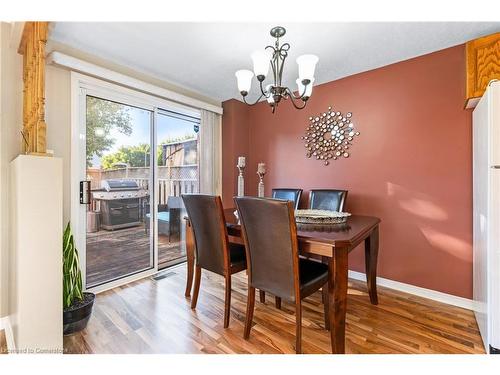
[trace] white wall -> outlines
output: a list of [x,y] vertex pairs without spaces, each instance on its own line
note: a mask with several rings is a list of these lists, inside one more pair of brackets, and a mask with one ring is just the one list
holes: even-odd
[[46,113],[47,135],[47,148],[54,150],[54,156],[62,158],[63,162],[63,218],[64,226],[70,220],[70,168],[71,146],[71,87],[70,72],[66,70],[53,66],[46,66]]
[[21,152],[21,144],[20,131],[22,127],[22,56],[17,53],[17,46],[11,44],[11,24],[5,23],[0,23],[0,317],[10,314],[9,301],[9,289],[11,274],[8,270],[11,268],[9,256],[10,227],[9,208],[9,191],[10,187],[9,168],[10,161]]

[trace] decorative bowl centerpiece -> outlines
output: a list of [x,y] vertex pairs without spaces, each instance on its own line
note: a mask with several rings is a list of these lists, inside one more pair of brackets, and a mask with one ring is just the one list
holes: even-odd
[[345,212],[341,212],[325,210],[313,209],[300,209],[295,211],[295,218],[297,223],[304,224],[337,224],[346,223],[347,219],[352,214]]

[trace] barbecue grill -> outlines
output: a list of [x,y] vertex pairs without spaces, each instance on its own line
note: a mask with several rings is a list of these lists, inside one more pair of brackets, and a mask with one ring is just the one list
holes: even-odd
[[101,228],[108,230],[112,230],[119,229],[141,225],[142,212],[142,208],[149,198],[149,192],[145,189],[141,188],[135,180],[103,180],[101,183],[101,189],[92,191],[92,198],[100,202],[101,220]]

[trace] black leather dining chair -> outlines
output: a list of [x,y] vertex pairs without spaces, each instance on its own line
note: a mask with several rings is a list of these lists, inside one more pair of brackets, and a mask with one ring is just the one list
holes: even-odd
[[[294,209],[298,209],[301,196],[303,190],[294,188],[276,188],[272,190],[272,198],[277,199],[293,201],[294,205]],[[259,292],[259,299],[261,303],[265,303],[265,292],[261,290]],[[281,304],[279,298],[276,298],[276,307],[281,309]]]
[[247,269],[245,247],[241,244],[229,243],[226,224],[221,198],[219,196],[201,195],[181,195],[192,227],[194,236],[196,265],[193,294],[191,302],[191,308],[196,309],[201,279],[201,270],[204,269],[215,273],[224,276],[225,280],[225,298],[224,321],[224,328],[229,327],[231,292],[231,275]]
[[285,200],[289,200],[293,202],[294,202],[294,208],[297,209],[299,205],[299,203],[303,189],[287,188],[275,188],[277,189],[272,189],[272,198]]
[[309,197],[309,209],[317,209],[334,211],[343,212],[344,207],[348,192],[347,190],[323,189],[311,189]]
[[[245,244],[248,270],[248,287],[247,308],[244,333],[244,339],[249,338],[253,317],[255,302],[255,289],[263,290],[271,293],[280,298],[295,304],[296,322],[296,352],[301,353],[302,312],[301,301],[323,287],[326,292],[326,301],[328,301],[327,281],[328,277],[328,266],[322,263],[299,257],[298,244],[293,202],[280,200],[250,197],[234,197],[242,227],[242,232]],[[329,329],[328,303],[325,303],[325,328]]]

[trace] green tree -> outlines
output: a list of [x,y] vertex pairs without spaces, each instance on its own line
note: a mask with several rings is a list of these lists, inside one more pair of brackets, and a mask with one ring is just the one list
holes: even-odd
[[123,146],[118,149],[115,153],[109,154],[102,157],[101,162],[103,168],[108,169],[113,168],[113,165],[117,163],[127,163],[131,167],[144,167],[150,165],[150,145],[146,144],[141,144],[133,146]]
[[91,161],[94,156],[102,157],[104,152],[110,149],[114,144],[116,140],[109,136],[111,130],[115,129],[124,134],[129,135],[132,133],[131,117],[126,106],[103,99],[87,96],[86,105],[87,103],[86,124],[87,134],[86,143],[87,151],[86,155],[87,161],[87,166],[91,166]]

